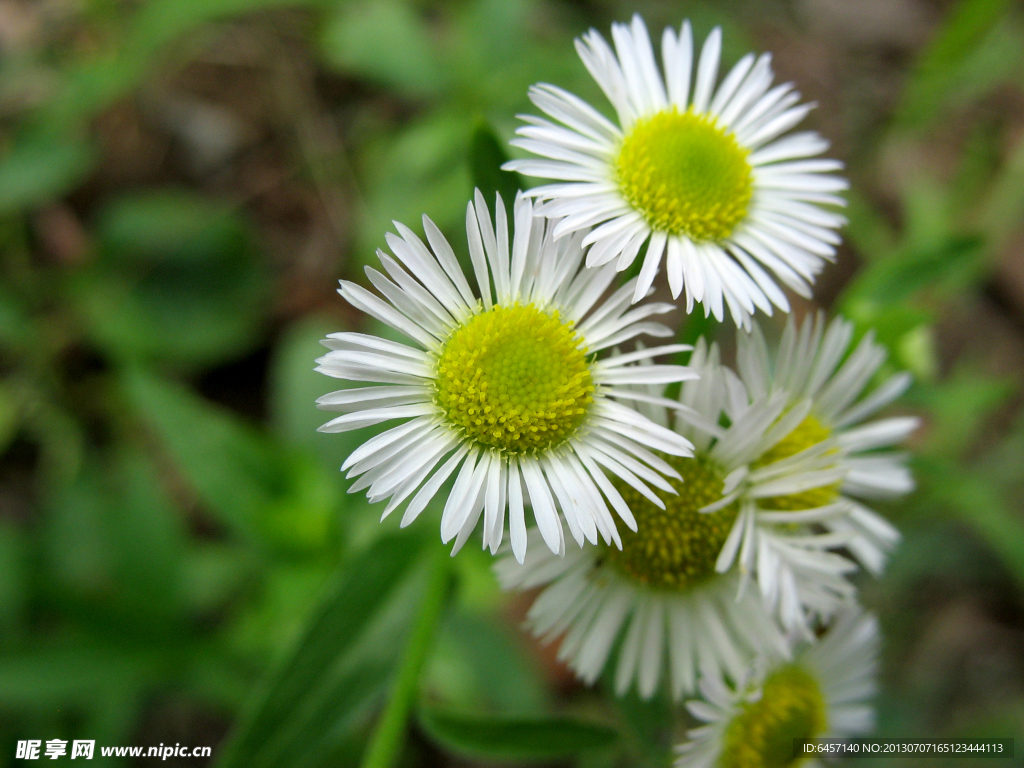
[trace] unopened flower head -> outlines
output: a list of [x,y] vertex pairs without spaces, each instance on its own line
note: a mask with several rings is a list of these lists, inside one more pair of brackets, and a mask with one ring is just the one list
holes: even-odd
[[833,259],[843,218],[826,207],[844,204],[837,194],[847,183],[831,173],[842,167],[838,161],[817,158],[828,144],[814,132],[788,133],[811,110],[789,83],[774,87],[769,54],[744,56],[718,84],[722,32],[715,28],[696,57],[690,24],[663,32],[661,76],[644,22],[636,15],[631,24],[613,24],[614,51],[595,29],[577,41],[577,52],[618,113],[616,125],[582,100],[555,86],[543,84],[530,89],[531,99],[551,120],[529,116],[512,143],[540,157],[510,161],[506,166],[530,176],[555,180],[528,193],[544,201],[537,212],[561,219],[554,233],[558,236],[595,227],[584,236],[588,267],[614,262],[624,270],[647,244],[634,299],[644,297],[664,260],[673,297],[686,290],[687,313],[696,301],[721,320],[725,304],[737,323],[746,325],[757,308],[771,315],[773,305],[788,311],[788,303],[776,280],[805,297],[826,259]]
[[690,455],[688,441],[614,400],[633,396],[630,386],[651,380],[680,382],[696,375],[683,366],[657,365],[641,371],[629,363],[682,349],[678,344],[598,359],[598,354],[643,334],[666,337],[671,331],[647,318],[673,310],[670,304],[650,303],[631,309],[632,283],[602,301],[615,270],[582,270],[581,234],[555,241],[552,222],[535,216],[529,199],[516,199],[512,234],[499,196],[494,222],[479,191],[466,210],[469,251],[479,295],[474,294],[448,242],[426,216],[423,221],[429,247],[401,223],[386,239],[395,256],[377,251],[387,275],[368,267],[367,276],[384,298],[346,280],[339,291],[351,304],[410,338],[410,345],[359,333],[335,333],[323,342],[331,351],[319,360],[318,370],[333,377],[373,384],[331,393],[317,401],[322,408],[346,412],[320,429],[335,433],[395,420],[403,422],[368,441],[350,455],[343,466],[355,480],[352,491],[367,488],[370,501],[389,499],[383,517],[408,500],[401,525],[414,521],[451,476],[456,476],[441,518],[441,536],[460,549],[483,515],[483,543],[494,552],[502,541],[507,510],[512,550],[521,562],[527,549],[525,506],[530,505],[542,539],[554,553],[565,552],[559,509],[576,542],[620,541],[610,508],[633,530],[637,525],[624,498],[605,473],[661,504],[650,487],[671,491],[663,475],[677,475],[669,464],[649,451],[652,447],[668,456]]
[[688,732],[688,740],[678,748],[677,768],[774,768],[800,765],[809,768],[820,765],[819,761],[793,758],[794,740],[861,735],[871,730],[874,716],[869,702],[875,691],[879,633],[876,619],[853,606],[842,613],[819,641],[802,643],[791,657],[762,657],[750,672],[732,685],[715,676],[704,677],[699,685],[703,699],[687,702],[692,715],[706,724]]
[[[621,489],[638,523],[636,531],[622,533],[622,548],[590,547],[559,560],[543,552],[532,552],[522,567],[508,558],[495,564],[504,587],[524,589],[547,585],[528,612],[533,632],[551,640],[565,634],[558,653],[587,683],[598,679],[618,638],[624,634],[615,673],[617,691],[622,694],[635,682],[642,697],[650,697],[665,677],[675,698],[693,690],[698,670],[737,678],[757,652],[784,647],[784,628],[807,634],[814,617],[830,615],[852,599],[853,590],[845,577],[856,565],[828,549],[836,545],[835,537],[815,534],[805,523],[759,523],[747,513],[756,506],[757,493],[766,491],[780,498],[806,490],[808,483],[835,482],[841,476],[835,471],[824,479],[814,462],[775,472],[762,481],[750,467],[791,435],[804,416],[790,408],[782,394],[752,403],[738,377],[720,364],[718,348],[699,342],[688,364],[700,373],[700,380],[684,382],[678,402],[659,397],[657,385],[639,393],[634,406],[653,422],[673,429],[695,445],[694,456],[667,459],[684,479],[671,481],[675,495],[663,495],[659,506],[628,488]],[[765,555],[772,561],[759,591],[745,588],[749,574],[731,566],[735,558],[722,556],[741,539],[746,525],[761,524]]]

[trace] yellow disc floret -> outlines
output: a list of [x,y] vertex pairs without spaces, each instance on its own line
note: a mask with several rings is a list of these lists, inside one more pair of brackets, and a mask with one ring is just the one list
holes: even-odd
[[[753,468],[759,468],[794,455],[829,438],[831,431],[812,415],[809,415],[790,433],[764,454],[754,463]],[[760,506],[766,509],[782,511],[796,511],[824,506],[835,501],[842,483],[834,483],[791,495],[767,498],[760,501]]]
[[793,768],[803,762],[803,757],[794,757],[794,739],[807,739],[819,737],[827,727],[825,702],[816,679],[810,671],[793,663],[774,671],[764,682],[761,696],[757,701],[745,704],[726,729],[723,748],[716,768]]
[[664,457],[683,477],[684,481],[668,480],[679,495],[661,495],[667,509],[662,510],[625,483],[617,481],[616,486],[636,518],[638,533],[627,530],[622,533],[622,550],[606,547],[604,558],[614,568],[628,577],[655,588],[682,590],[697,585],[715,573],[715,562],[738,514],[738,504],[733,504],[715,513],[700,513],[700,509],[721,499],[725,476],[714,463],[704,457],[692,458]]
[[643,214],[652,229],[676,235],[684,235],[695,241],[718,241],[728,237],[746,216],[753,191],[753,175],[747,159],[749,152],[738,143],[734,135],[718,126],[713,117],[688,111],[681,113],[674,108],[637,121],[624,139],[615,162],[615,176],[622,194],[631,205]]
[[574,322],[562,320],[557,311],[547,313],[534,305],[499,306],[475,315],[453,331],[438,357],[435,400],[453,427],[464,433],[467,438],[488,447],[516,454],[533,453],[557,446],[578,430],[593,399],[594,387],[583,340],[574,330]]

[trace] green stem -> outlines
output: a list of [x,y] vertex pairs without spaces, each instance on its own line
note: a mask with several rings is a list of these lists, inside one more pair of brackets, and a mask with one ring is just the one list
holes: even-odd
[[[713,316],[704,316],[702,305],[696,305],[692,314],[685,317],[679,331],[676,341],[680,343],[693,345],[702,336],[706,336],[709,342],[713,339],[715,332],[720,324]],[[666,388],[665,397],[672,399],[678,398],[681,387],[681,383],[672,383]],[[686,365],[689,361],[692,352],[679,352],[671,362],[678,365]]]
[[409,712],[418,694],[420,675],[446,603],[452,578],[452,573],[447,552],[439,548],[437,553],[430,562],[426,588],[397,673],[387,705],[376,726],[364,755],[361,768],[392,768],[400,754],[404,739]]

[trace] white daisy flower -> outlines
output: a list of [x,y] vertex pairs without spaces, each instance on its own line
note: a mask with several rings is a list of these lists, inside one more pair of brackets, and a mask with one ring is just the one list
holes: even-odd
[[[775,467],[812,463],[831,465],[821,476],[822,482],[796,491],[791,487],[767,497],[760,492],[760,517],[786,522],[813,522],[843,540],[843,544],[870,572],[878,574],[900,536],[898,530],[859,500],[891,499],[912,491],[914,480],[905,465],[906,453],[881,450],[904,441],[920,424],[916,417],[898,416],[864,422],[903,393],[912,382],[909,373],[896,373],[863,397],[865,389],[886,358],[886,351],[868,332],[848,355],[854,332],[853,324],[838,318],[827,324],[822,312],[798,325],[790,318],[773,362],[760,329],[755,324],[752,333],[738,333],[738,372],[752,398],[784,398],[790,420],[803,415],[798,425],[760,460],[762,475]],[[738,540],[732,549],[723,552],[723,565],[738,553],[741,563],[753,568],[757,528],[751,524],[741,552]]]
[[[547,585],[528,612],[528,622],[535,634],[550,640],[565,634],[558,655],[586,682],[597,680],[619,636],[625,632],[615,675],[617,692],[624,693],[635,681],[641,697],[651,697],[666,674],[676,699],[693,689],[698,671],[737,678],[763,647],[785,647],[780,620],[807,633],[806,625],[817,615],[830,615],[854,594],[845,577],[856,565],[828,549],[837,546],[837,536],[816,534],[805,525],[759,523],[777,545],[769,552],[783,564],[767,571],[774,578],[762,579],[762,593],[743,588],[746,576],[722,561],[721,553],[737,536],[743,511],[756,507],[758,493],[776,493],[785,481],[796,493],[821,480],[823,470],[812,461],[762,478],[749,468],[793,430],[805,414],[788,408],[784,394],[751,404],[738,377],[718,364],[718,348],[699,341],[689,364],[701,379],[684,383],[678,404],[657,396],[654,385],[635,404],[653,422],[669,428],[669,410],[676,410],[674,429],[695,445],[693,458],[667,458],[684,480],[672,479],[675,496],[663,496],[664,505],[655,505],[634,490],[617,483],[638,522],[637,530],[623,534],[621,549],[593,546],[559,559],[533,550],[523,566],[506,557],[494,566],[504,588],[525,589]],[[828,464],[827,482],[837,482],[842,475]],[[725,428],[718,423],[723,412],[730,422]]]
[[864,734],[873,728],[873,710],[868,702],[875,694],[879,631],[876,618],[853,607],[840,616],[821,641],[805,644],[789,659],[782,657],[760,663],[751,680],[742,680],[732,688],[715,676],[702,678],[700,688],[704,700],[689,701],[687,706],[693,716],[707,724],[689,731],[689,740],[677,748],[676,768],[767,768],[802,765],[806,768],[819,768],[820,761],[793,757],[794,739],[840,738]]
[[588,267],[614,262],[623,271],[648,243],[633,300],[644,297],[664,259],[673,298],[685,288],[688,314],[696,301],[721,320],[725,303],[737,324],[747,324],[756,307],[771,315],[773,304],[788,312],[789,305],[776,280],[807,298],[816,275],[834,256],[844,218],[820,206],[841,206],[846,181],[830,173],[843,167],[839,161],[816,158],[829,144],[814,132],[788,133],[811,109],[789,83],[773,87],[769,54],[744,56],[716,87],[722,35],[718,27],[706,39],[694,68],[694,47],[690,23],[684,22],[678,35],[668,27],[661,42],[664,76],[659,72],[646,27],[638,15],[631,23],[611,26],[616,51],[593,29],[576,42],[578,54],[617,112],[617,125],[577,97],[553,85],[539,84],[529,91],[533,103],[556,122],[528,115],[513,144],[541,157],[509,161],[505,167],[530,176],[557,180],[527,193],[544,201],[537,213],[561,219],[554,232],[557,237],[595,227],[584,236]]
[[[738,577],[713,573],[714,555],[706,553],[719,529],[713,524],[707,525],[709,544],[703,541],[696,522],[687,530],[685,524],[674,527],[689,537],[663,545],[670,556],[644,566],[643,547],[657,547],[653,534],[635,540],[626,533],[622,552],[606,545],[569,551],[561,559],[534,544],[522,566],[509,557],[498,561],[494,569],[503,588],[525,590],[545,586],[528,612],[528,627],[547,643],[564,635],[557,654],[586,684],[593,684],[601,675],[619,638],[623,636],[614,676],[616,695],[624,695],[634,684],[641,698],[651,698],[666,679],[673,697],[678,700],[694,691],[699,673],[739,676],[766,645],[786,654],[785,636],[757,594],[749,590],[738,596]],[[687,563],[671,562],[672,555],[686,546],[695,550],[696,560]],[[651,529],[643,519],[640,530]],[[530,538],[539,538],[538,532],[530,530]],[[670,587],[663,584],[667,578],[674,579]],[[694,509],[688,517],[700,519]]]
[[683,366],[654,365],[641,370],[628,363],[689,348],[671,345],[597,359],[597,354],[641,335],[670,336],[670,329],[646,319],[675,309],[671,304],[649,303],[631,309],[632,282],[601,302],[615,270],[582,270],[581,234],[555,241],[554,223],[535,217],[530,200],[518,195],[514,210],[515,232],[511,234],[500,196],[494,223],[479,191],[467,209],[467,232],[479,297],[473,293],[448,242],[429,218],[422,219],[430,249],[408,228],[396,222],[399,235],[386,235],[395,257],[377,251],[387,275],[368,267],[367,276],[384,298],[345,280],[339,292],[349,303],[409,337],[410,345],[359,333],[333,333],[322,343],[333,351],[318,360],[318,370],[330,376],[374,385],[335,392],[318,399],[321,408],[346,412],[321,427],[322,432],[340,432],[399,419],[402,423],[369,440],[349,456],[342,469],[357,479],[350,491],[366,489],[371,502],[390,499],[381,519],[409,499],[401,525],[411,524],[452,475],[456,477],[440,520],[442,541],[456,540],[453,553],[462,546],[483,514],[483,543],[494,552],[502,541],[507,508],[512,551],[521,562],[527,548],[525,505],[529,504],[541,536],[553,553],[565,552],[559,509],[577,542],[620,542],[609,507],[634,531],[637,522],[606,472],[654,503],[663,504],[650,488],[672,492],[662,475],[677,478],[676,470],[648,449],[676,457],[691,454],[689,441],[614,400],[634,396],[630,386],[653,381],[684,381],[697,375]]
[[810,400],[793,402],[787,392],[777,391],[753,398],[733,371],[719,364],[718,345],[712,344],[706,358],[702,339],[690,363],[701,375],[701,381],[683,384],[674,421],[667,410],[650,401],[634,406],[658,424],[671,427],[694,443],[696,459],[704,457],[725,476],[720,497],[706,502],[699,510],[704,515],[728,512],[731,526],[716,552],[715,571],[725,574],[738,565],[741,593],[751,578],[755,579],[765,602],[788,631],[810,635],[816,617],[827,617],[853,598],[854,590],[845,577],[856,568],[851,561],[830,551],[847,543],[847,536],[815,527],[822,520],[834,520],[848,511],[847,503],[814,492],[835,487],[848,471],[837,462],[833,444],[796,444],[812,404]]

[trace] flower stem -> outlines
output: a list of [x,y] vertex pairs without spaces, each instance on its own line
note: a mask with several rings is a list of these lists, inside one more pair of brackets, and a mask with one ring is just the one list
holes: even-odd
[[447,599],[452,578],[448,554],[441,548],[429,561],[426,587],[385,709],[377,723],[363,757],[361,768],[392,768],[400,754],[404,739],[409,713],[418,693],[420,675],[441,618]]
[[[695,311],[684,319],[677,336],[677,343],[694,345],[701,336],[705,336],[708,342],[712,341],[720,323],[712,316],[705,316],[701,311]],[[681,384],[677,382],[669,385],[665,388],[664,396],[670,399],[677,399],[681,389]],[[692,352],[679,352],[672,358],[672,363],[678,365],[687,365],[691,356]]]

